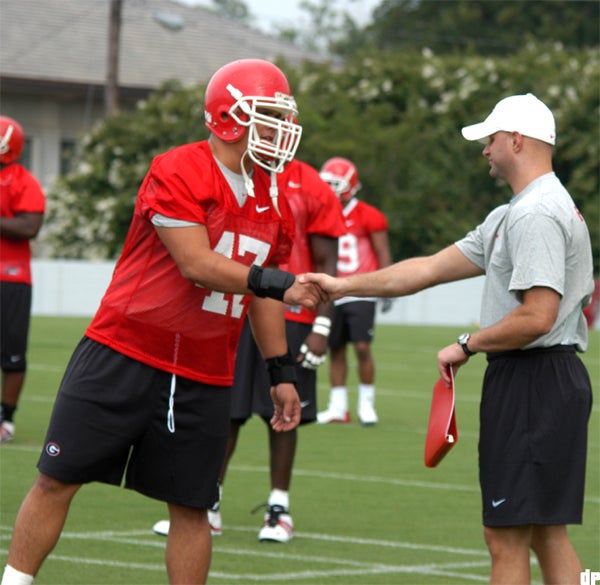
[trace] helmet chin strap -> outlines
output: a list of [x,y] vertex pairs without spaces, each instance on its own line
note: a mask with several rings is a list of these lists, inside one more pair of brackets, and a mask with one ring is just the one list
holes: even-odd
[[[281,216],[281,213],[279,209],[278,202],[277,173],[272,169],[270,173],[271,180],[270,189],[270,196],[272,200],[273,205],[279,216]],[[274,161],[272,165],[273,168],[276,164]]]
[[[270,163],[271,168],[270,173],[270,180],[271,180],[269,192],[274,207],[278,214],[281,216],[278,204],[278,200],[277,173],[275,169],[277,165],[276,160]],[[255,197],[254,186],[252,177],[250,177],[245,169],[244,160],[248,155],[248,151],[246,151],[242,157],[241,162],[242,175],[243,177],[245,186],[249,197]]]
[[245,167],[244,160],[248,155],[248,150],[246,150],[242,156],[240,163],[241,163],[241,168],[245,186],[249,197],[255,198],[253,181],[246,171]]

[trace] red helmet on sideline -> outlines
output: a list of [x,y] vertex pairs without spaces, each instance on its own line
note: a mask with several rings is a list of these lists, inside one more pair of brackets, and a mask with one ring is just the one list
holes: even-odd
[[335,157],[328,160],[324,163],[320,172],[321,178],[331,186],[338,196],[341,201],[345,203],[351,199],[361,187],[356,167],[350,160],[340,157]]
[[21,125],[12,118],[4,116],[0,116],[0,164],[8,164],[14,162],[21,156],[25,141],[25,136]]

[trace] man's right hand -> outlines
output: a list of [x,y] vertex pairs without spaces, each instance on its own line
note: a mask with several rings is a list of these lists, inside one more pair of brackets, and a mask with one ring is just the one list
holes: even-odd
[[287,304],[292,305],[301,305],[311,310],[316,309],[319,304],[326,302],[329,300],[327,295],[318,285],[309,283],[307,284],[301,284],[297,275],[295,282],[285,292],[283,301]]

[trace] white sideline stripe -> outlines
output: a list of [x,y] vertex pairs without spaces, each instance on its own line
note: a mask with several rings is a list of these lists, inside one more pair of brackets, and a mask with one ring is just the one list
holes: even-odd
[[[386,484],[405,487],[415,487],[428,489],[475,493],[479,493],[479,487],[465,485],[407,480],[374,476],[367,476],[352,474],[343,474],[328,472],[323,472],[308,470],[296,469],[294,473],[301,476],[351,481]],[[253,466],[231,465],[230,469],[246,472],[259,473],[268,473],[269,469],[265,466]],[[1,449],[40,453],[42,446],[22,446],[9,443]],[[585,496],[583,501],[593,504],[600,504],[600,497],[594,496]]]
[[28,364],[28,368],[35,371],[61,372],[65,370],[66,364],[65,366],[61,366],[45,364],[33,363]]
[[[455,491],[475,492],[479,492],[479,488],[475,486],[418,481],[414,480],[407,480],[374,476],[351,474],[345,474],[296,469],[293,474],[304,476],[340,480],[387,484],[408,487],[415,487]],[[264,473],[270,470],[265,466],[254,466],[232,465],[231,469],[248,472],[257,472]]]
[[[462,555],[487,557],[488,553],[484,550],[423,544],[407,542],[323,534],[319,533],[294,532],[295,538],[299,538],[365,546],[385,547],[441,553]],[[60,537],[80,540],[106,540],[137,545],[142,544],[155,547],[164,547],[166,542],[165,538],[154,534],[150,529],[146,530],[114,531],[72,532],[64,531]],[[252,550],[235,549],[236,554],[261,555],[273,558],[296,559],[305,559],[305,555],[295,555],[278,551],[260,552]],[[228,526],[227,531],[250,532],[256,532],[256,526]],[[324,557],[310,557],[316,560],[328,562],[335,562],[332,558]],[[342,559],[339,562],[363,565],[367,563]],[[152,541],[129,538],[130,537],[152,536]],[[11,532],[11,528],[0,525],[0,532]],[[231,553],[233,549],[224,549],[215,547],[216,551]],[[4,535],[0,534],[0,538],[5,539]]]
[[[210,578],[238,581],[284,581],[307,578],[345,576],[358,576],[382,574],[404,573],[456,577],[461,579],[482,582],[488,582],[487,576],[460,573],[449,569],[467,569],[485,567],[489,566],[489,561],[481,561],[477,562],[449,563],[418,565],[371,565],[365,564],[364,568],[352,570],[316,570],[293,572],[253,574],[235,574],[213,571],[209,572]],[[106,566],[160,572],[166,571],[164,564],[135,563],[85,557],[78,557],[52,554],[47,558],[52,561],[60,561],[81,565]],[[297,557],[304,562],[314,562],[310,557]],[[228,550],[223,552],[238,554],[244,551]],[[7,549],[0,549],[1,554],[7,554]],[[138,544],[146,545],[148,541],[139,541]],[[348,564],[347,560],[339,560],[340,563]],[[266,555],[257,552],[257,557]],[[322,562],[331,562],[331,560],[325,560]]]

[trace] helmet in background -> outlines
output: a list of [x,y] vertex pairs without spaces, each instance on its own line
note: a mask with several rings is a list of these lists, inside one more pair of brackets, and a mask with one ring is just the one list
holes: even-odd
[[[293,159],[300,140],[302,129],[296,122],[298,114],[297,105],[292,95],[287,79],[281,70],[270,62],[258,59],[241,59],[223,66],[213,75],[207,86],[205,96],[205,123],[211,132],[225,142],[237,142],[248,132],[248,154],[255,163],[269,171],[280,172],[286,163]],[[257,124],[275,129],[276,133],[273,143],[261,141],[257,129]]]
[[335,157],[326,161],[321,168],[320,175],[323,180],[329,184],[338,196],[339,199],[344,203],[348,202],[358,191],[361,187],[356,166],[350,160],[340,157]]
[[14,162],[21,156],[25,141],[25,136],[21,125],[13,119],[5,116],[0,116],[0,164],[8,164]]

